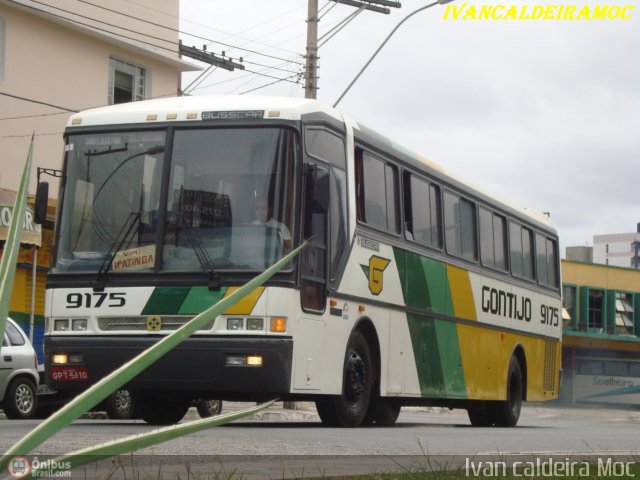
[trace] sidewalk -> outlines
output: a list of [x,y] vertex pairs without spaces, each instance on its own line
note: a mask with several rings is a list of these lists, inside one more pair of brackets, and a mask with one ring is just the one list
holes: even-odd
[[[314,402],[295,402],[296,409],[285,409],[282,401],[278,401],[268,408],[249,416],[243,418],[244,421],[289,422],[319,422],[320,420],[316,410]],[[257,404],[253,402],[237,402],[223,401],[222,413],[226,413],[238,411],[252,407]],[[195,408],[190,408],[183,420],[195,420],[200,418]]]

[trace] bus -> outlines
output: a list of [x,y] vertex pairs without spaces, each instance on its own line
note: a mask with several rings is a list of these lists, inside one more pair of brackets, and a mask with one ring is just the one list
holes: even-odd
[[145,422],[168,425],[180,421],[193,399],[315,401],[321,421],[329,426],[394,425],[402,405],[430,405],[466,409],[474,426],[516,426],[523,401],[540,401],[557,398],[560,369],[561,303],[557,232],[547,216],[507,204],[447,172],[442,168],[316,100],[243,96],[202,96],[159,99],[97,108],[72,115],[65,132],[65,152],[52,268],[47,280],[45,353],[48,385],[56,390],[78,393],[242,285],[306,240],[309,246],[271,279],[126,384]]

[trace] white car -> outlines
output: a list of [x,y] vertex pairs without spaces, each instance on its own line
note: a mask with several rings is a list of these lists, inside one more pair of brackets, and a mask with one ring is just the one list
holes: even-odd
[[38,378],[36,354],[27,336],[13,320],[8,317],[6,325],[6,330],[0,351],[0,406],[8,419],[25,419],[32,418],[36,415],[38,399],[37,394]]

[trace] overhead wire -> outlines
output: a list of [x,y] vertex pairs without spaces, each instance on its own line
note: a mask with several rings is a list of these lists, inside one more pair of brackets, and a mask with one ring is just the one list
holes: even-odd
[[[160,49],[166,50],[175,54],[179,54],[179,50],[175,50],[136,38],[127,36],[93,25],[89,24],[48,11],[41,10],[32,6],[24,5],[28,8],[42,12],[57,18],[88,27],[93,29],[122,37],[137,42],[153,46]],[[139,33],[134,30],[118,26],[96,19],[79,14],[35,0],[30,0],[35,3],[83,18],[104,24],[104,25],[136,33]],[[273,69],[271,68],[279,69],[276,67],[271,66],[249,61],[252,65]],[[161,40],[165,42],[171,43],[173,42],[147,34],[142,34],[148,37]],[[294,62],[284,59],[279,59],[284,62],[295,63],[301,65],[299,62]],[[295,73],[289,70],[278,69],[288,73]],[[76,0],[96,6],[85,0]],[[98,6],[101,8],[118,13],[117,11]],[[125,14],[121,14],[128,17],[137,18]],[[9,0],[13,3],[20,3],[13,0]],[[172,44],[178,47],[177,42]],[[164,27],[173,30],[176,30],[169,27]],[[162,26],[161,24],[155,24],[154,25]],[[248,49],[244,49],[242,50],[249,51]],[[232,47],[236,49],[240,47]],[[279,57],[271,57],[275,59]]]
[[[152,11],[157,12],[163,15],[183,21],[206,29],[224,34],[231,37],[236,37],[243,40],[247,40],[269,48],[277,49],[292,54],[296,54],[298,53],[288,49],[276,47],[256,40],[243,37],[237,34],[232,34],[228,32],[214,28],[209,25],[207,25],[182,17],[180,17],[159,9],[153,8],[147,5],[131,0],[124,0],[127,2]],[[304,7],[304,5],[295,8],[287,12],[285,12],[273,18],[273,19],[277,19],[287,15],[294,11]],[[84,0],[77,0],[92,5],[93,4]],[[251,29],[250,27],[247,31]]]
[[274,59],[294,63],[303,64],[299,62],[292,62],[279,57],[263,53],[258,51],[237,46],[215,40],[178,29],[143,19],[112,9],[105,7],[101,5],[92,3],[86,0],[76,0],[76,1],[90,5],[114,13],[149,24],[175,32],[209,42],[212,44],[216,43],[225,47],[239,49],[251,53]]

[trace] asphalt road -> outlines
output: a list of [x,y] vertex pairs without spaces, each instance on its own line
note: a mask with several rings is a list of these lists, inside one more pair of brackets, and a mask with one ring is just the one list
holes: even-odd
[[[403,408],[396,428],[333,429],[323,427],[313,409],[308,409],[292,411],[274,407],[249,419],[194,434],[143,450],[117,460],[105,460],[73,474],[79,478],[131,478],[133,469],[156,478],[159,470],[165,478],[176,478],[175,473],[199,472],[199,478],[232,471],[246,479],[318,477],[386,470],[397,470],[462,465],[471,460],[548,457],[552,454],[564,458],[576,458],[583,455],[609,456],[620,455],[640,463],[640,410],[609,409],[596,407],[572,409],[526,405],[517,428],[471,428],[465,411],[450,411],[441,409]],[[99,443],[146,432],[154,429],[141,421],[110,421],[98,419],[76,421],[32,453],[42,459],[49,455],[58,455]],[[0,450],[4,451],[39,422],[0,420]],[[226,404],[224,412],[241,408],[243,404]]]

